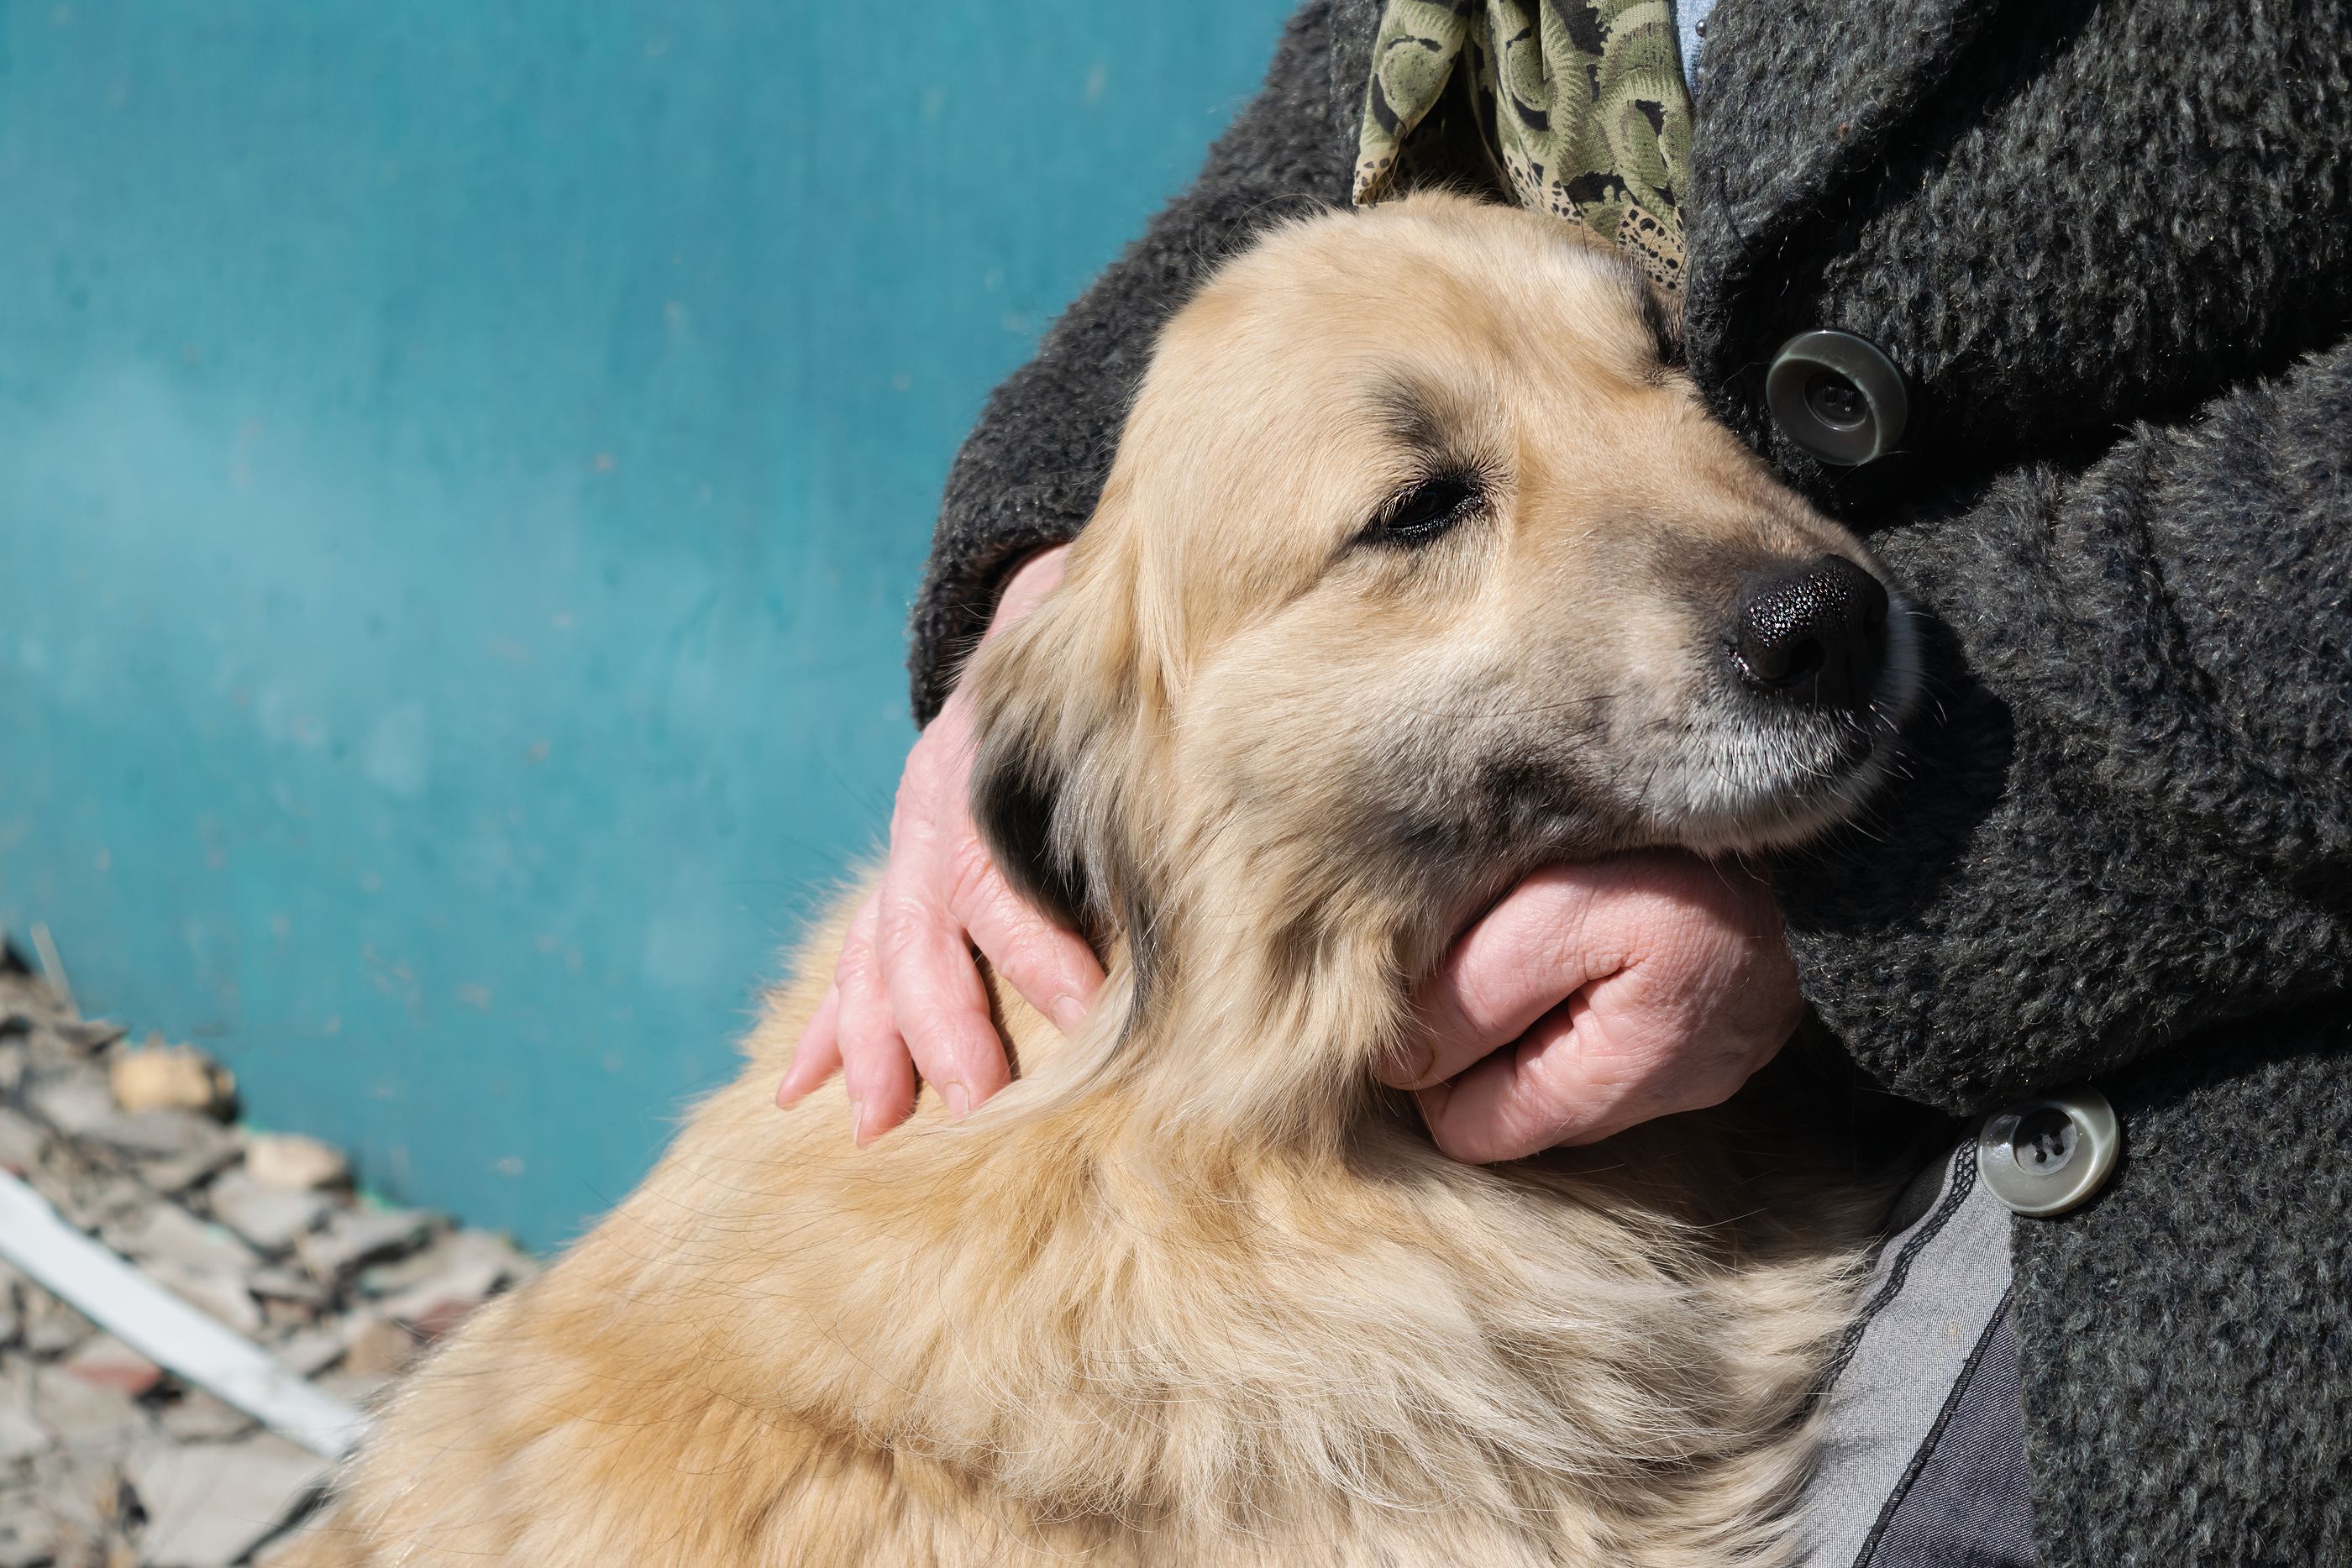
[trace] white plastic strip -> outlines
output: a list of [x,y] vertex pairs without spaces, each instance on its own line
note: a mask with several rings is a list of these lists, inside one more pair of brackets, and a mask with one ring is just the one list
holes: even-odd
[[74,999],[70,984],[51,932],[45,923],[37,921],[29,926],[44,981],[55,998],[70,1012],[74,1010]]
[[236,1407],[312,1453],[331,1460],[349,1453],[365,1431],[366,1418],[358,1408],[328,1395],[269,1357],[264,1351],[179,1297],[63,1220],[46,1199],[18,1178],[0,1170],[0,1254],[41,1285],[152,1361]]

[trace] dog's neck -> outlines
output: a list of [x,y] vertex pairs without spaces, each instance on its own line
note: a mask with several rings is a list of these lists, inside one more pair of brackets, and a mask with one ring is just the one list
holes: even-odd
[[1272,940],[1236,940],[1257,916],[1244,910],[1230,921],[1193,921],[1161,934],[1149,975],[1139,973],[1136,953],[1122,934],[1105,953],[1108,979],[1079,1034],[1071,1042],[1023,1052],[1024,1092],[1015,1097],[1042,1110],[1108,1095],[1149,1116],[1156,1141],[1179,1127],[1209,1143],[1279,1157],[1328,1156],[1349,1145],[1368,1124],[1398,1122],[1405,1103],[1376,1081],[1376,1067],[1412,1022],[1393,933],[1369,920],[1354,932],[1336,933],[1293,908],[1272,916]]

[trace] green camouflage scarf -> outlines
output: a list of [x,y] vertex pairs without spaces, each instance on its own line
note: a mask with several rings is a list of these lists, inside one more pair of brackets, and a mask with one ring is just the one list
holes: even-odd
[[1466,57],[1483,129],[1522,204],[1579,221],[1633,254],[1663,288],[1680,288],[1684,251],[1678,197],[1687,175],[1692,115],[1668,0],[1390,0],[1379,28],[1355,173],[1354,202],[1365,206],[1389,194],[1402,142],[1438,102],[1458,63]]

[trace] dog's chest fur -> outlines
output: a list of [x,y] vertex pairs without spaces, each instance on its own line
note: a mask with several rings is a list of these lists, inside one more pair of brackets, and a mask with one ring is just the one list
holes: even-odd
[[[831,1095],[779,1117],[768,1093],[819,988],[804,980],[779,993],[740,1081],[703,1107],[653,1178],[538,1284],[485,1312],[402,1389],[329,1523],[298,1563],[1707,1563],[1775,1561],[1784,1503],[1802,1475],[1804,1402],[1845,1302],[1852,1219],[1823,1187],[1811,1234],[1726,1212],[1747,1189],[1710,1124],[1665,1127],[1577,1167],[1506,1176],[1458,1166],[1379,1122],[1338,1153],[1236,1152],[1141,1120],[1113,1098],[982,1137],[936,1125],[936,1112],[868,1152],[853,1152]],[[1033,1063],[1050,1052],[1053,1030],[1007,994],[1006,1022]]]

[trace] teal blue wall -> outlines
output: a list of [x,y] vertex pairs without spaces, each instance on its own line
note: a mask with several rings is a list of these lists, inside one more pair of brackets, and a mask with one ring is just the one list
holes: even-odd
[[1281,0],[1103,5],[1097,0],[911,0],[893,6],[744,0],[272,0],[0,2],[0,927],[49,923],[86,1007],[205,1043],[236,1066],[255,1119],[344,1141],[387,1191],[553,1244],[635,1181],[685,1098],[725,1073],[752,988],[814,897],[875,840],[908,742],[900,633],[947,463],[990,384],[1030,352],[1044,324],[1183,178],[1264,69]]

